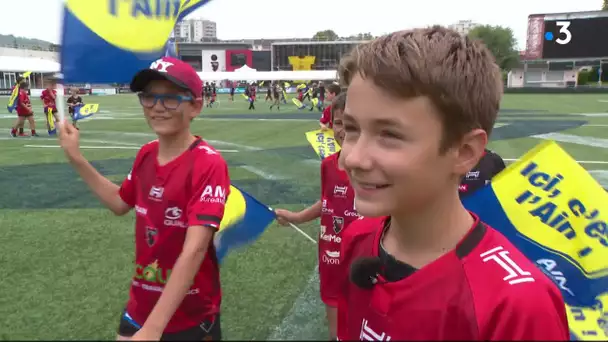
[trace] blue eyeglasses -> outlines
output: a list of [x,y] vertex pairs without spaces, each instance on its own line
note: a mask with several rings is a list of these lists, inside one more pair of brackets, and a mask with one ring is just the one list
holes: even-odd
[[158,100],[162,104],[165,109],[170,110],[174,110],[178,108],[183,102],[189,102],[194,100],[194,98],[190,96],[175,95],[161,94],[163,95],[140,92],[138,95],[141,105],[146,108],[151,108],[155,106]]

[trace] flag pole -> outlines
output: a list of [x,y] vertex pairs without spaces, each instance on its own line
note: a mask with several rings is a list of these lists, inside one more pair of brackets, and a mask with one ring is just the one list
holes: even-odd
[[316,244],[317,244],[317,241],[315,240],[310,236],[294,224],[290,222],[288,222],[291,227],[295,230],[301,234],[313,243]]

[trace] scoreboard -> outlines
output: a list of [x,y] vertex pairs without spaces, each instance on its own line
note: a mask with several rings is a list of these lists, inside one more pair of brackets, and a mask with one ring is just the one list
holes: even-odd
[[608,58],[608,12],[604,11],[595,12],[587,12],[554,14],[530,15],[528,19],[528,35],[526,45],[526,59],[561,59]]

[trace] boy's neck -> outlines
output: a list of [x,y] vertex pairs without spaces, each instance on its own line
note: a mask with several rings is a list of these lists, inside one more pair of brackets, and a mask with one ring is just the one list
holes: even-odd
[[191,134],[189,130],[184,130],[184,131],[174,135],[166,136],[158,136],[159,144],[159,150],[158,155],[159,161],[165,161],[167,162],[182,154],[186,150],[190,147],[190,146],[197,138]]
[[450,191],[449,194],[439,195],[437,200],[429,204],[425,210],[414,213],[410,212],[402,215],[391,215],[391,224],[384,236],[383,244],[389,254],[393,255],[397,259],[411,265],[416,268],[420,268],[432,262],[444,254],[455,248],[472,227],[474,220],[470,214],[463,206],[456,191]]

